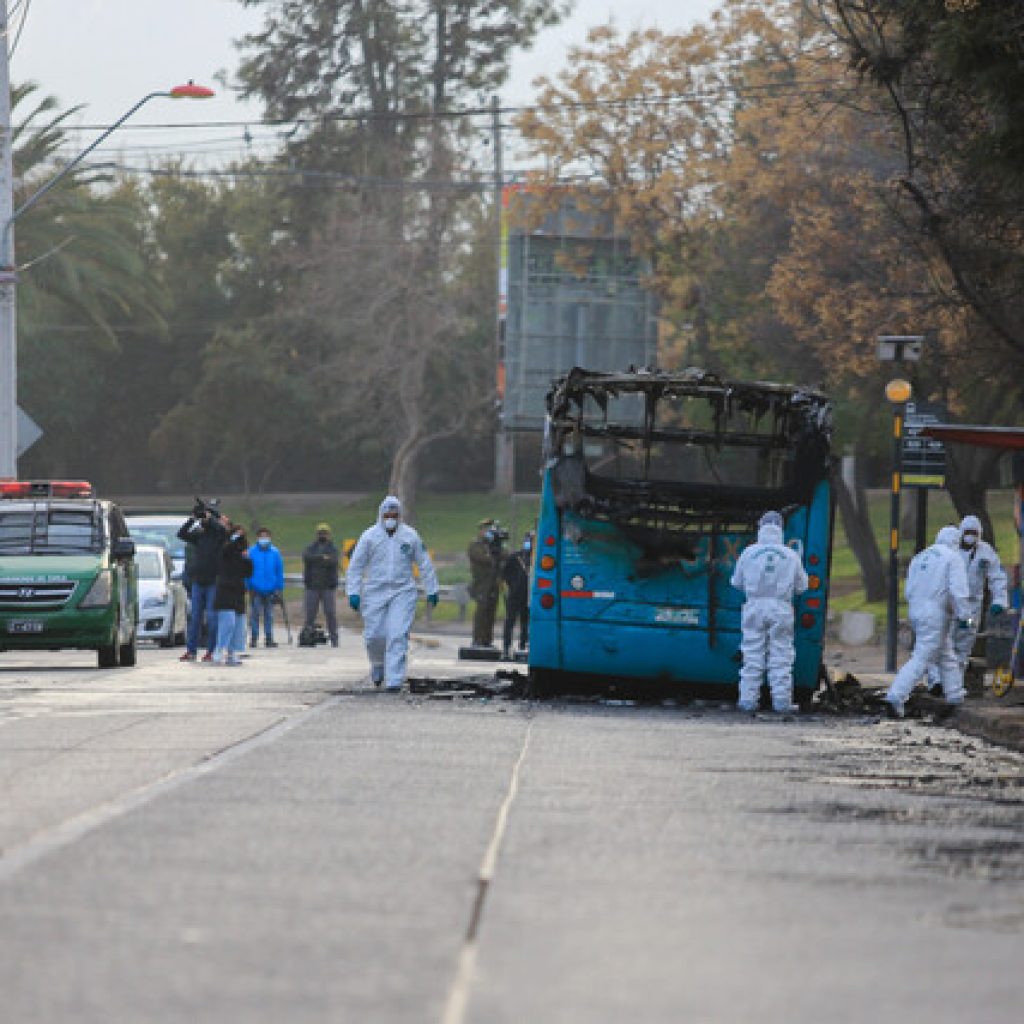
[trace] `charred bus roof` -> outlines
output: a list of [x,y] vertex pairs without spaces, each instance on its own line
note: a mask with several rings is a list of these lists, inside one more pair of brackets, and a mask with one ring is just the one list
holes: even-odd
[[676,521],[713,520],[746,521],[756,510],[802,505],[830,467],[831,407],[825,395],[811,389],[761,381],[732,381],[696,367],[673,373],[653,369],[608,373],[575,368],[556,382],[548,395],[547,458],[562,463],[556,497],[560,506],[618,519],[636,515]]
[[[610,399],[630,394],[644,396],[646,407],[643,425],[632,429],[633,436],[643,437],[656,433],[701,441],[714,440],[709,431],[675,430],[669,425],[656,428],[657,404],[665,399],[692,398],[705,400],[719,415],[718,420],[734,409],[752,414],[757,418],[772,416],[781,440],[787,441],[794,430],[809,429],[831,436],[831,406],[825,395],[810,389],[763,381],[743,382],[726,380],[700,368],[691,368],[675,373],[651,369],[611,373],[585,370],[577,367],[556,382],[545,401],[550,419],[581,423],[587,433],[602,433],[610,429],[625,436],[631,433],[630,425],[608,423],[607,416],[603,425],[582,423],[586,399],[590,399],[607,414]],[[764,444],[764,437],[752,434],[752,443]],[[733,444],[741,439],[733,434]]]

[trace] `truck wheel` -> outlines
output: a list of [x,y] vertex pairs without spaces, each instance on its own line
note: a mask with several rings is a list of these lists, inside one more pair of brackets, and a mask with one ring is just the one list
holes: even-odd
[[137,637],[136,630],[133,628],[131,636],[128,643],[119,646],[119,658],[121,667],[132,667],[136,665],[137,659]]

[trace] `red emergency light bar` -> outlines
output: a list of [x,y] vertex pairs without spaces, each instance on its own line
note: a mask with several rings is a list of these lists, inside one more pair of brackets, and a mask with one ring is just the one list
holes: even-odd
[[91,483],[84,481],[56,480],[58,481],[12,481],[0,482],[0,499],[55,498],[90,498],[95,495]]

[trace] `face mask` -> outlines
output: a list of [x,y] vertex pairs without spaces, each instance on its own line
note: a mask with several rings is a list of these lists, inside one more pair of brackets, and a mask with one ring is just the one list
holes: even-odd
[[962,542],[965,547],[972,547],[976,545],[978,538],[976,534],[970,533],[963,534]]
[[398,518],[390,517],[385,517],[383,520],[383,525],[388,532],[392,532],[397,529],[398,523]]
[[262,537],[258,539],[258,543],[259,547],[264,548],[268,548],[271,542],[269,537]]

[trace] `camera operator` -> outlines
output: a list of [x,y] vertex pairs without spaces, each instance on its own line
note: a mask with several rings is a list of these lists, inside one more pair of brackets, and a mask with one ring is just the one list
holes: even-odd
[[473,622],[473,647],[493,647],[494,624],[499,594],[501,574],[505,558],[503,544],[508,537],[508,531],[502,529],[497,521],[487,518],[478,523],[478,537],[467,547],[471,571],[470,597],[476,601]]
[[195,554],[190,566],[191,582],[191,606],[186,649],[180,661],[195,661],[204,617],[207,625],[207,652],[203,660],[212,661],[217,632],[214,605],[217,578],[221,563],[222,551],[227,536],[216,498],[206,501],[197,497],[192,513],[179,530],[177,536],[189,545]]

